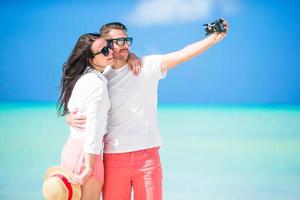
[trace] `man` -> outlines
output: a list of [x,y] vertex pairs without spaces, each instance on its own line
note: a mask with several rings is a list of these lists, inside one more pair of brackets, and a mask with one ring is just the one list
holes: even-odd
[[[202,40],[189,45],[178,51],[162,55],[154,55],[142,57],[143,67],[139,76],[134,76],[127,66],[127,61],[132,38],[128,37],[126,28],[122,23],[114,22],[102,26],[99,33],[109,42],[113,42],[113,54],[114,60],[113,65],[109,67],[104,74],[108,81],[108,89],[111,102],[111,107],[108,118],[108,131],[104,140],[104,158],[105,178],[103,192],[103,200],[130,200],[131,194],[131,190],[133,187],[135,200],[162,200],[162,171],[159,154],[159,148],[161,144],[161,139],[157,122],[157,92],[159,80],[166,76],[167,71],[181,63],[189,60],[205,51],[209,48],[223,39],[228,31],[228,26],[225,21],[225,26],[226,32],[220,33],[214,33]],[[75,127],[80,120],[74,120],[74,115],[70,121],[71,125]]]

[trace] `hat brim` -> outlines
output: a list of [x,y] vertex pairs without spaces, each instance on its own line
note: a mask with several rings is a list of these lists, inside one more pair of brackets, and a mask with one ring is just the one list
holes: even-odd
[[[48,168],[44,176],[44,181],[51,177],[55,174],[60,174],[64,176],[68,179],[71,177],[71,173],[67,170],[65,169],[61,166],[52,166]],[[71,183],[72,188],[73,192],[73,195],[72,200],[79,200],[81,196],[81,186],[78,184],[73,184]]]

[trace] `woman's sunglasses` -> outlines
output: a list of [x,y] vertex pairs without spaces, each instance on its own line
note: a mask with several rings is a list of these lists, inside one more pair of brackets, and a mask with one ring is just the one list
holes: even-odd
[[93,53],[93,56],[95,56],[99,54],[103,54],[104,56],[108,56],[109,54],[109,46],[106,46],[102,48],[99,52],[95,53]]

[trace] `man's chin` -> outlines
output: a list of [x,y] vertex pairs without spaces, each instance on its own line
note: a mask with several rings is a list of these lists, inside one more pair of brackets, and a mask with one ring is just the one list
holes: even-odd
[[123,60],[127,60],[129,56],[129,52],[128,51],[126,52],[121,52],[120,54],[120,58]]

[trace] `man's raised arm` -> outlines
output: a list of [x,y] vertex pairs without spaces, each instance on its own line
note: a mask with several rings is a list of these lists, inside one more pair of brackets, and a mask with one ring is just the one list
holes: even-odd
[[214,45],[222,40],[226,35],[228,31],[228,25],[226,21],[224,21],[224,27],[226,31],[225,32],[217,33],[213,33],[208,36],[202,40],[196,42],[189,45],[178,51],[173,52],[166,54],[162,56],[162,62],[161,71],[164,72],[184,62],[189,60],[198,55],[202,53]]

